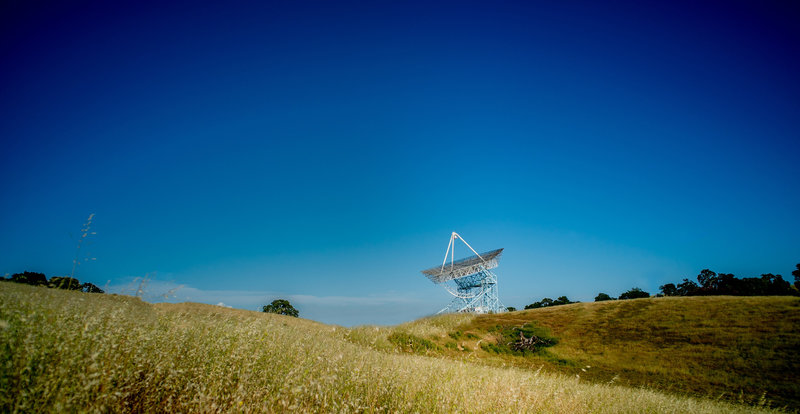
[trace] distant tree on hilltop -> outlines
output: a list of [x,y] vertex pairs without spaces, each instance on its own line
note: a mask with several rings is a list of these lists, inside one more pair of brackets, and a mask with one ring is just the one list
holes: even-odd
[[554,300],[550,298],[544,297],[541,301],[535,302],[526,306],[525,305],[525,309],[533,309],[561,305],[573,303],[577,303],[570,301],[566,296],[562,296]]
[[718,276],[717,289],[717,294],[726,295],[742,295],[741,290],[739,284],[740,280],[736,278],[733,274],[720,273]]
[[71,277],[59,277],[51,277],[48,283],[48,287],[70,290],[80,290],[82,286],[80,282],[76,279]]
[[767,274],[762,274],[761,277],[765,287],[764,295],[790,295],[791,293],[790,287],[791,287],[790,283],[784,280],[781,275],[774,275],[769,273]]
[[650,294],[644,291],[637,287],[635,287],[626,292],[622,293],[619,297],[620,300],[628,299],[643,298],[649,298]]
[[38,286],[43,285],[47,285],[47,279],[45,275],[41,273],[25,271],[26,272],[13,274],[11,277],[11,281],[18,283],[20,283]]
[[800,289],[800,263],[799,263],[797,264],[796,265],[796,270],[792,271],[792,275],[793,275],[795,279],[794,286],[798,289]]
[[595,298],[594,301],[596,302],[605,301],[614,300],[616,299],[612,297],[605,293],[600,292]]
[[91,293],[104,293],[104,290],[91,283],[86,282],[82,285],[80,289],[82,292]]
[[545,297],[541,300],[528,305],[526,305],[524,309],[534,309],[544,307],[552,306],[554,301],[550,298]]
[[677,296],[678,294],[678,290],[674,283],[669,283],[659,287],[659,289],[662,295],[667,296]]
[[264,305],[262,309],[263,312],[280,314],[295,317],[299,317],[299,312],[292,306],[288,300],[282,299],[277,299],[268,305]]
[[695,282],[691,281],[686,278],[684,278],[682,283],[677,285],[677,294],[680,296],[688,296],[695,295],[699,288],[699,287]]
[[577,303],[571,301],[565,296],[560,296],[562,297],[558,297],[554,302],[554,305],[561,305],[566,304]]
[[25,271],[26,272],[13,274],[9,279],[0,278],[0,280],[37,286],[45,286],[51,288],[70,290],[77,290],[89,293],[104,293],[104,291],[92,283],[85,283],[81,284],[79,280],[75,278],[66,276],[62,277],[57,276],[52,277],[48,280],[45,275],[41,273]]
[[717,290],[719,278],[718,278],[717,274],[709,269],[703,269],[697,277],[699,285],[704,291],[709,292],[713,292]]

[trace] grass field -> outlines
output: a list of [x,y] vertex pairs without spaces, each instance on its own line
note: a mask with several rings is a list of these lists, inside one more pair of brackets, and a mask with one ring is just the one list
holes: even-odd
[[[514,366],[578,376],[583,380],[657,389],[672,393],[751,404],[767,403],[771,406],[800,409],[800,360],[796,357],[800,346],[800,297],[719,297],[672,297],[576,304],[493,315],[448,315],[420,320],[383,330],[384,338],[402,331],[428,341],[433,345],[416,353],[443,355],[458,360],[464,359],[494,366]],[[498,342],[497,328],[518,327],[531,323],[546,329],[559,340],[558,344],[537,354],[523,356],[493,352],[484,345]]]
[[[601,382],[538,369],[543,365],[531,360],[528,365],[486,363],[491,359],[477,357],[481,351],[454,350],[440,343],[461,330],[464,340],[475,341],[463,328],[479,331],[495,321],[463,315],[450,315],[389,328],[364,327],[347,329],[289,317],[196,304],[147,304],[133,297],[92,294],[4,283],[0,285],[0,406],[1,412],[87,412],[91,411],[182,412],[274,412],[297,411],[330,412],[726,412],[769,411],[762,407],[747,406]],[[570,349],[582,349],[562,339],[552,352],[568,357]],[[418,338],[426,338],[427,343],[410,344]],[[509,314],[527,318],[529,313]],[[555,335],[564,333],[553,327]]]

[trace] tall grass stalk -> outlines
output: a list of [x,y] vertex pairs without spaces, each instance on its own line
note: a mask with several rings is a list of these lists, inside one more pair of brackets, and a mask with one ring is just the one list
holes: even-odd
[[[97,232],[91,231],[92,221],[96,213],[91,213],[88,218],[81,230],[81,233],[77,243],[75,256],[73,260],[72,269],[70,274],[70,278],[74,278],[78,267],[82,263],[81,250],[85,242],[90,235],[95,235]],[[83,261],[96,260],[93,258],[85,257]]]

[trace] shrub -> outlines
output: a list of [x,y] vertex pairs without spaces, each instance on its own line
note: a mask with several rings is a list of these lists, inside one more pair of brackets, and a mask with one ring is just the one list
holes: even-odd
[[41,273],[25,271],[26,272],[13,274],[11,277],[11,281],[18,283],[40,286],[38,285],[47,285],[47,280],[45,275]]
[[626,292],[625,292],[619,296],[619,299],[626,299],[645,298],[649,298],[650,294],[649,293],[644,291],[639,288],[632,288],[632,289]]
[[103,290],[95,285],[87,282],[82,285],[80,290],[83,292],[90,293],[104,293],[104,290]]
[[577,303],[570,301],[566,296],[562,296],[554,300],[550,298],[544,297],[541,301],[535,302],[526,306],[525,305],[525,309],[535,309],[544,307],[562,305],[566,304]]
[[600,292],[595,298],[595,302],[606,301],[610,300],[614,300],[616,299],[612,297],[605,293]]
[[489,353],[499,354],[502,353],[510,353],[503,349],[501,349],[498,345],[493,343],[484,342],[480,344],[481,349]]
[[412,353],[427,353],[428,351],[435,350],[438,348],[433,342],[404,332],[397,332],[390,335],[387,339],[392,343],[398,346],[402,351]]
[[481,347],[488,352],[497,353],[503,353],[519,355],[525,355],[533,353],[537,353],[543,348],[552,346],[558,343],[558,339],[552,336],[550,332],[547,328],[541,327],[533,323],[527,323],[521,326],[496,326],[489,331],[494,333],[497,339],[497,344],[487,343],[482,343]]
[[48,283],[48,286],[52,288],[57,288],[69,290],[80,290],[82,286],[80,282],[76,279],[71,277],[59,277],[55,276],[57,277],[52,277]]

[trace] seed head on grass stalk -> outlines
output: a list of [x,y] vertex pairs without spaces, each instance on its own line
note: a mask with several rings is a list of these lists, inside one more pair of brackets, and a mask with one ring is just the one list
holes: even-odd
[[[81,230],[81,235],[78,240],[77,244],[75,257],[73,260],[73,264],[72,269],[70,274],[70,278],[74,278],[77,268],[81,262],[81,258],[80,254],[84,241],[91,235],[95,235],[96,232],[91,231],[91,227],[93,218],[96,213],[91,213],[88,218]],[[96,260],[96,258],[90,258],[86,257],[83,261]]]

